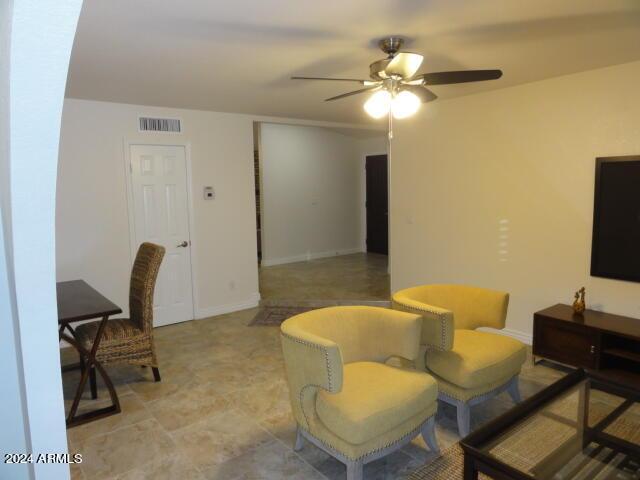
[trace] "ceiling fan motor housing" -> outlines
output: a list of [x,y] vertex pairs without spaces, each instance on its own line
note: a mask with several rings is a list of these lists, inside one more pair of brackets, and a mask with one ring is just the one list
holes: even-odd
[[405,41],[402,37],[392,36],[385,38],[381,39],[378,44],[382,51],[387,54],[391,58],[401,49]]

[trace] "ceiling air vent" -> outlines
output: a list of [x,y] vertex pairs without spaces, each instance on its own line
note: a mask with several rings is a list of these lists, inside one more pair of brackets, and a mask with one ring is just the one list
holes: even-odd
[[176,133],[181,133],[181,119],[158,118],[144,117],[139,117],[139,132],[153,132]]

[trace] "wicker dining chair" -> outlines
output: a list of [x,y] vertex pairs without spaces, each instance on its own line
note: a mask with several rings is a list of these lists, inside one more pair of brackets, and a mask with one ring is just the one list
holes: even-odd
[[[156,244],[145,242],[140,245],[131,271],[129,302],[130,318],[114,319],[108,319],[96,356],[97,360],[103,364],[124,363],[152,367],[154,378],[156,382],[161,380],[153,337],[153,304],[154,290],[160,266],[165,253],[165,248]],[[100,322],[90,322],[78,326],[75,330],[76,339],[83,347],[90,350],[93,344]],[[90,370],[90,382],[92,398],[97,398],[97,393],[95,367]]]

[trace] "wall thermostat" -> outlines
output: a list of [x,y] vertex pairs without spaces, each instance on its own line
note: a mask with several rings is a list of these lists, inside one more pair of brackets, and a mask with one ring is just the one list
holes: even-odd
[[204,199],[207,200],[211,200],[215,198],[215,194],[214,190],[212,186],[205,186],[204,189]]

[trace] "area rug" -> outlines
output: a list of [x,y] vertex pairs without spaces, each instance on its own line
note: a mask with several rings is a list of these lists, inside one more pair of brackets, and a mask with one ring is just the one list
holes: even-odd
[[[452,480],[463,479],[464,461],[464,453],[458,442],[444,451],[441,456],[437,458],[432,462],[424,466],[419,468],[410,474],[409,480]],[[489,480],[491,479],[480,472],[479,479]]]
[[249,325],[252,326],[278,326],[285,320],[298,314],[312,310],[318,307],[302,306],[262,306]]
[[249,324],[249,326],[279,326],[284,320],[301,313],[320,308],[332,306],[343,306],[356,305],[373,306],[385,308],[390,308],[390,301],[368,300],[339,300],[317,301],[283,301],[275,300],[262,303],[258,312]]

